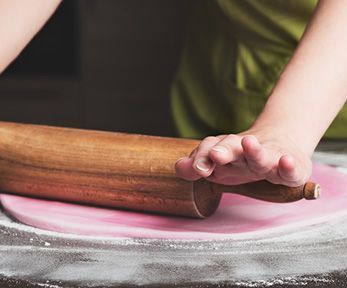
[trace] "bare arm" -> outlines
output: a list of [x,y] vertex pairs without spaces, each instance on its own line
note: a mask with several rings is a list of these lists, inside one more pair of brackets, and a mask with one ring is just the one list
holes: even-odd
[[15,59],[33,37],[42,27],[53,13],[61,1],[62,0],[0,0],[0,73]]
[[255,123],[254,127],[262,127],[271,125],[272,129],[280,129],[285,131],[293,137],[305,152],[312,153],[321,138],[347,99],[347,2],[336,0],[321,0],[295,53],[279,79],[263,111]]
[[263,110],[250,129],[237,135],[231,134],[205,138],[194,151],[192,156],[181,159],[176,163],[176,170],[178,175],[188,180],[194,180],[204,177],[214,182],[225,184],[236,184],[264,179],[274,183],[278,183],[290,186],[297,186],[302,184],[309,178],[311,171],[311,156],[317,144],[347,99],[347,1],[333,0],[320,0],[316,10],[297,48],[274,88]]

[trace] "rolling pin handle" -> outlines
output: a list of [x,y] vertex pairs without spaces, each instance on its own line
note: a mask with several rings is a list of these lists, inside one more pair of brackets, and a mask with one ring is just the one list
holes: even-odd
[[212,190],[222,193],[233,193],[265,201],[279,203],[287,203],[297,201],[303,199],[309,200],[313,200],[319,198],[321,190],[319,184],[311,182],[307,182],[306,184],[296,187],[290,187],[278,184],[273,184],[264,180],[253,182],[232,186],[217,184],[213,183]]
[[314,200],[319,198],[320,197],[321,189],[320,185],[316,183],[311,182],[307,182],[304,186],[303,191],[303,195],[305,199],[310,200]]

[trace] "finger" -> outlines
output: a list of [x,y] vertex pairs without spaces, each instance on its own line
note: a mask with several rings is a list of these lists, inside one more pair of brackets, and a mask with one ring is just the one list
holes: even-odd
[[300,175],[299,169],[296,167],[294,158],[292,156],[288,155],[284,155],[280,157],[278,164],[278,172],[281,178],[289,183],[286,184],[288,185],[293,186],[301,185],[304,179],[303,175]]
[[244,156],[247,162],[249,169],[254,172],[258,174],[265,174],[269,172],[273,168],[275,160],[271,155],[269,155],[262,145],[261,145],[256,137],[251,135],[243,136],[241,143],[243,150]]
[[258,175],[256,175],[247,168],[249,167],[238,167],[234,165],[230,165],[226,165],[216,166],[213,172],[210,177],[205,178],[209,181],[226,185],[237,185],[250,182],[257,181],[263,179]]
[[193,167],[198,174],[203,177],[207,177],[211,175],[215,166],[215,164],[209,157],[209,151],[219,140],[219,138],[211,136],[202,140],[202,141],[197,149],[196,154],[194,158],[193,165]]
[[242,154],[241,137],[237,135],[229,134],[231,135],[228,135],[211,148],[209,155],[210,159],[214,161],[216,164],[220,165],[224,165],[228,163],[236,161],[242,158]]
[[197,148],[196,148],[190,153],[189,158],[195,158],[195,156],[197,152]]
[[200,179],[201,177],[200,175],[196,173],[196,172],[192,167],[193,163],[193,159],[188,157],[184,157],[180,159],[175,163],[175,169],[177,176],[184,179],[188,181],[194,181]]

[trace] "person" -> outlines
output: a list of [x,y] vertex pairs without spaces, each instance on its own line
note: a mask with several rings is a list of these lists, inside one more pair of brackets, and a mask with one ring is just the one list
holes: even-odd
[[273,183],[294,186],[302,185],[310,178],[312,166],[311,157],[317,144],[323,136],[331,138],[347,138],[347,105],[344,105],[347,95],[347,2],[335,0],[296,0],[292,1],[270,0],[265,1],[253,0],[221,0],[217,1],[201,0],[197,4],[189,31],[180,66],[172,88],[172,101],[173,113],[180,134],[185,137],[204,138],[196,149],[190,155],[179,160],[176,164],[177,174],[186,180],[196,180],[203,177],[213,182],[232,185],[265,179]]
[[[312,165],[311,158],[313,151],[324,134],[329,137],[347,137],[347,109],[345,105],[347,93],[347,2],[335,0],[306,1],[296,0],[292,1],[270,0],[266,1],[238,0],[199,0],[197,4],[178,73],[173,85],[172,94],[173,115],[180,135],[185,137],[204,138],[191,154],[177,161],[175,165],[177,175],[187,180],[196,180],[202,177],[214,182],[232,185],[265,179],[273,183],[298,187],[310,178]],[[0,0],[0,73],[10,64],[54,12],[61,0]],[[337,115],[335,122],[328,128]]]

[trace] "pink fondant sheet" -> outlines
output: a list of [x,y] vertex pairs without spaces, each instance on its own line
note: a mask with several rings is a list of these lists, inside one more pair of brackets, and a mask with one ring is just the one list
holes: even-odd
[[4,209],[14,218],[25,224],[46,230],[92,236],[144,238],[190,239],[194,240],[199,239],[213,240],[230,238],[289,227],[298,227],[304,225],[310,225],[324,221],[336,216],[347,214],[347,175],[340,172],[329,166],[314,164],[312,180],[322,185],[322,196],[317,200],[303,200],[292,203],[280,204],[265,202],[233,194],[224,194],[219,209],[212,217],[202,220],[155,215],[94,207],[24,197],[5,194],[0,194],[0,200]]

